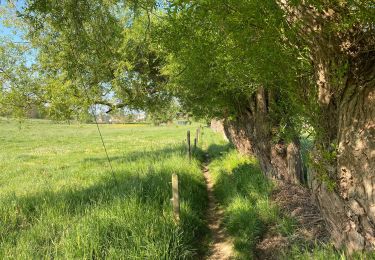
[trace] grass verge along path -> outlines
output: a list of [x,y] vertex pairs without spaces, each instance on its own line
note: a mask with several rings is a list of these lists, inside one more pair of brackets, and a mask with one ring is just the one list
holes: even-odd
[[257,161],[253,158],[241,155],[219,135],[210,134],[206,136],[205,149],[210,156],[210,163],[208,167],[213,188],[213,193],[219,205],[223,210],[223,225],[233,242],[234,259],[286,259],[315,259],[319,260],[330,259],[340,260],[351,259],[363,260],[368,259],[375,259],[375,252],[364,253],[359,252],[349,257],[343,250],[336,250],[333,245],[324,239],[320,238],[320,226],[321,220],[309,199],[309,195],[305,188],[291,185],[281,185],[266,178],[261,171]]

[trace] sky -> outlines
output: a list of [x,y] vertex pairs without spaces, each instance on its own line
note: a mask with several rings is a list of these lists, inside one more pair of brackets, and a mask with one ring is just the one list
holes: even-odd
[[[22,10],[22,8],[25,4],[25,0],[0,0],[0,44],[5,41],[8,42],[8,41],[23,44],[27,43],[23,37],[25,32],[8,22],[6,22],[4,15],[6,12],[6,8],[10,2],[14,3],[15,9],[12,9],[13,13],[11,14],[14,15],[16,10]],[[35,61],[36,54],[36,50],[30,49],[29,48],[29,52],[25,52],[26,61],[27,61],[26,65],[31,66]]]
[[[22,40],[22,33],[17,28],[13,27],[9,27],[4,25],[4,21],[5,21],[2,11],[1,13],[0,22],[0,37],[6,37],[14,41],[18,41]],[[15,6],[17,10],[21,10],[25,3],[24,0],[16,0],[18,1],[13,1],[11,2],[15,2]],[[8,1],[2,0],[0,0],[0,10],[3,11],[8,4]]]

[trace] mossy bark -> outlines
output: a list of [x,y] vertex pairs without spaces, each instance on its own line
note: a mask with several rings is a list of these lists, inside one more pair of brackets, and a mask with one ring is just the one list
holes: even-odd
[[297,137],[288,142],[283,139],[276,136],[276,132],[278,127],[277,122],[272,121],[269,115],[270,111],[270,104],[272,97],[269,93],[260,87],[252,97],[247,107],[244,111],[239,113],[235,119],[226,119],[224,122],[224,128],[228,138],[237,148],[240,152],[255,155],[258,159],[263,172],[269,177],[283,180],[294,183],[299,183],[303,181],[302,166],[300,152],[300,145]]
[[[329,138],[336,146],[335,151],[338,155],[329,163],[316,162],[324,165],[323,169],[332,179],[331,181],[335,184],[333,189],[328,189],[327,183],[319,178],[322,174],[321,170],[315,170],[315,180],[313,184],[313,190],[331,232],[333,240],[337,248],[346,247],[349,252],[361,250],[375,250],[375,244],[375,64],[375,57],[366,56],[361,58],[350,59],[350,66],[344,88],[336,93],[331,99],[335,98],[336,107],[335,113],[337,117],[328,124],[324,125],[325,133],[335,133]],[[315,161],[324,158],[322,148],[330,149],[326,138],[316,141],[320,148],[315,151]],[[322,113],[331,114],[332,108],[320,102]]]
[[[350,24],[347,19],[353,12],[353,6],[346,2],[339,5],[332,5],[325,3],[315,6],[313,2],[306,2],[302,1],[298,4],[288,0],[277,0],[280,7],[284,12],[286,19],[296,33],[299,42],[295,42],[297,47],[303,49],[308,48],[315,76],[315,83],[308,87],[311,93],[316,93],[317,107],[316,114],[312,121],[317,134],[315,142],[315,148],[312,155],[313,190],[332,237],[333,241],[338,248],[345,247],[351,252],[359,250],[375,250],[375,50],[375,31],[373,25],[361,21],[359,16],[355,23]],[[346,28],[341,25],[348,24]]]

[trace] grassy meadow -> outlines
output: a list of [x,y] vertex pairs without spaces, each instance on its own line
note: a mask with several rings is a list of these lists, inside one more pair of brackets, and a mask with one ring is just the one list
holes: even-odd
[[[208,152],[210,160],[209,167],[214,184],[214,193],[224,213],[223,225],[233,241],[237,259],[256,259],[256,245],[268,231],[293,239],[296,222],[290,217],[281,214],[279,208],[268,199],[275,185],[264,177],[255,159],[241,155],[219,135],[206,128],[202,132],[202,140],[190,164],[187,157],[185,144],[186,132],[189,128],[193,134],[198,125],[156,127],[145,124],[111,125],[100,125],[114,172],[111,171],[95,124],[56,124],[41,120],[28,120],[21,123],[0,118],[0,259],[196,259],[206,255],[210,239],[206,221],[207,193],[202,170],[203,154]],[[288,251],[280,255],[280,259],[346,259],[345,254],[335,251],[331,245],[318,245],[314,248],[292,243]],[[179,226],[174,223],[171,207],[171,176],[174,172],[180,176],[181,221]],[[368,259],[361,255],[352,259]]]
[[[199,161],[188,162],[184,142],[187,128],[195,130],[196,126],[185,126],[155,127],[140,124],[120,125],[100,125],[101,129],[113,167],[115,176],[112,175],[95,125],[63,124],[53,124],[47,121],[30,120],[20,123],[11,120],[1,119],[0,124],[0,210],[0,259],[44,259],[49,258],[71,259],[75,258],[92,259],[104,258],[119,259],[185,259],[194,258],[200,253],[200,240],[207,232],[204,220],[204,211],[207,201],[207,195]],[[181,225],[175,225],[171,210],[171,173],[178,173],[180,177]]]

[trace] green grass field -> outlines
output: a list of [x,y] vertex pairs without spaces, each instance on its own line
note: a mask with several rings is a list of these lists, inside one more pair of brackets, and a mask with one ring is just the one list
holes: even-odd
[[[116,181],[111,172],[95,125],[79,125],[53,124],[46,121],[26,121],[21,124],[1,118],[0,125],[0,170],[0,259],[78,258],[93,259],[101,258],[122,259],[187,259],[196,257],[201,248],[200,239],[207,233],[204,217],[207,199],[206,190],[199,161],[188,162],[184,142],[187,126],[153,127],[146,125],[100,125],[113,167]],[[182,220],[181,225],[175,225],[171,210],[171,173],[177,173],[180,177],[181,216]],[[189,126],[193,131],[197,126]]]
[[[202,139],[191,163],[187,159],[185,142],[187,129],[193,132],[199,125],[158,127],[142,124],[116,125],[104,125],[100,126],[113,167],[114,177],[111,171],[95,125],[80,124],[54,124],[48,121],[28,120],[21,124],[16,121],[0,119],[0,259],[187,259],[196,259],[207,253],[210,237],[206,222],[207,192],[201,168],[204,159],[203,152],[210,154],[209,168],[214,182],[214,193],[224,212],[224,227],[233,240],[237,259],[253,259],[258,240],[273,226],[274,231],[286,237],[293,236],[295,221],[291,218],[281,215],[276,205],[268,200],[274,185],[262,175],[256,160],[239,155],[222,137],[205,128],[202,134]],[[344,254],[336,251],[329,245],[317,245],[314,249],[292,243],[290,250],[279,257],[287,259],[346,259]],[[171,206],[171,176],[174,172],[180,176],[181,219],[179,226],[174,223]],[[356,259],[367,259],[360,255]]]

